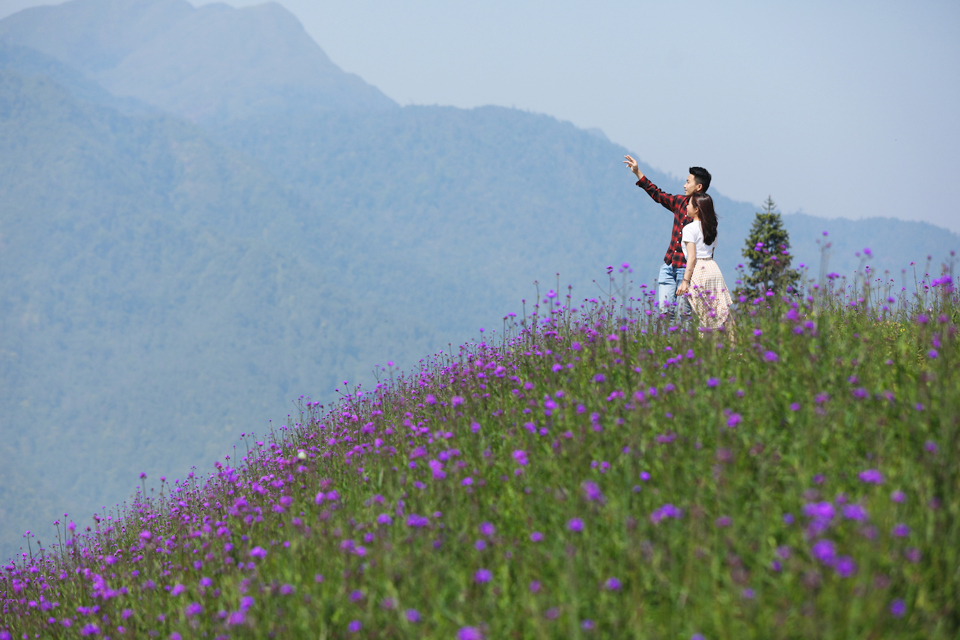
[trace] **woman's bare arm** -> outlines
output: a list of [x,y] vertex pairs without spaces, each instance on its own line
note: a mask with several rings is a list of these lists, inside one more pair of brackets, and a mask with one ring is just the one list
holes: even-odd
[[696,251],[696,245],[692,242],[687,242],[685,243],[687,255],[691,256],[688,260],[683,279],[677,290],[677,295],[682,295],[688,292],[691,279],[697,262]]

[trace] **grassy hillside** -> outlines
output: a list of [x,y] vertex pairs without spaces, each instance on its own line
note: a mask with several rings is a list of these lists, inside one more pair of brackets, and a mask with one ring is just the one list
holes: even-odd
[[889,291],[862,289],[870,280],[840,290],[811,286],[808,296],[743,300],[735,333],[668,332],[643,292],[631,292],[615,273],[609,284],[615,297],[579,302],[548,290],[537,309],[508,332],[423,361],[419,368],[401,373],[385,366],[379,383],[368,389],[345,385],[341,399],[329,407],[305,400],[299,417],[261,437],[250,436],[208,476],[151,479],[119,512],[101,514],[89,527],[66,520],[57,523],[63,546],[46,545],[2,569],[0,638],[38,633],[50,638],[89,634],[171,637],[557,637],[718,638],[818,637],[953,638],[960,629],[960,546],[960,378],[956,375],[960,302],[950,277],[929,280],[895,312],[886,309]]
[[[551,117],[498,108],[407,107],[372,113],[312,113],[196,126],[114,97],[69,67],[23,48],[0,46],[0,260],[0,400],[5,408],[0,424],[5,465],[0,469],[0,558],[15,553],[25,529],[44,531],[61,512],[90,513],[129,494],[139,472],[171,473],[219,456],[236,434],[285,416],[298,395],[332,398],[331,388],[342,379],[370,381],[372,364],[389,358],[406,366],[482,327],[492,328],[534,294],[533,281],[556,287],[556,273],[582,297],[599,291],[592,281],[605,266],[630,262],[636,283],[652,283],[669,233],[671,217],[636,188],[619,160],[627,150]],[[871,245],[877,258],[944,256],[957,236],[914,223],[856,223],[787,216],[800,261],[817,263],[815,242],[826,227],[835,246],[830,271],[858,266],[852,251]],[[717,196],[722,222],[718,263],[730,274],[739,260],[739,245],[753,215],[753,207]],[[658,185],[676,192],[680,184],[651,170]],[[797,235],[794,220],[807,220],[810,236]]]

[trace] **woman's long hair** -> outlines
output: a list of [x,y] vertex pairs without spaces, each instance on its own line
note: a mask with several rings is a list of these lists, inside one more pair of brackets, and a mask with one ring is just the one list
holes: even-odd
[[716,240],[718,223],[712,199],[709,194],[696,194],[691,197],[693,207],[697,210],[697,214],[701,224],[705,245],[711,245]]

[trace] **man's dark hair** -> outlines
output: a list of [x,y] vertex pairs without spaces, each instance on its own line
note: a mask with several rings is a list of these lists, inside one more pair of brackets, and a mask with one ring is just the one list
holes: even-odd
[[701,167],[689,167],[689,173],[694,176],[695,182],[700,185],[702,185],[702,189],[701,193],[705,193],[708,189],[711,181],[711,174],[705,169]]

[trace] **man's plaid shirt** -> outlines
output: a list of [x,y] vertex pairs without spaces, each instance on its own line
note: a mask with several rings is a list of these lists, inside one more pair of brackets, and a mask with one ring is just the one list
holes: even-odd
[[682,229],[686,222],[686,210],[689,197],[667,194],[662,191],[645,176],[635,183],[647,192],[652,199],[674,214],[670,244],[664,258],[664,263],[683,269],[686,265],[686,259],[682,247]]

